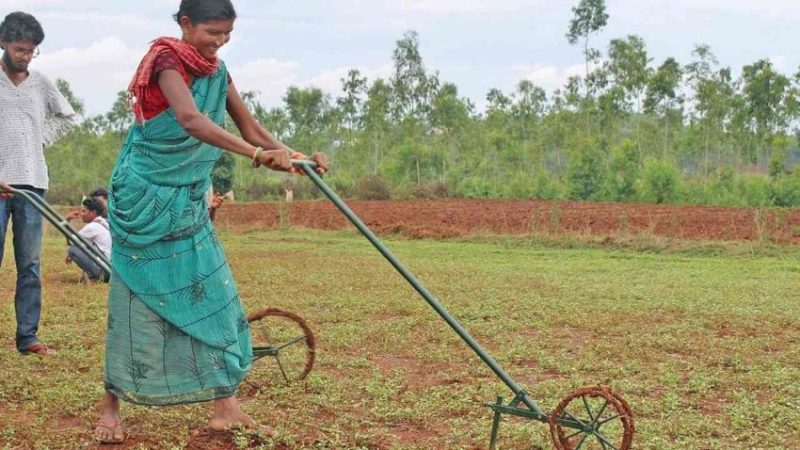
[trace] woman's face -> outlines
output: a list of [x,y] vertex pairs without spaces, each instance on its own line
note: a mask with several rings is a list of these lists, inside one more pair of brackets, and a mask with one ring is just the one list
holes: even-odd
[[183,34],[183,39],[195,47],[204,58],[212,61],[217,59],[217,51],[230,40],[230,36],[233,29],[234,19],[226,20],[212,21],[196,24],[192,24],[188,17],[184,16],[180,21]]

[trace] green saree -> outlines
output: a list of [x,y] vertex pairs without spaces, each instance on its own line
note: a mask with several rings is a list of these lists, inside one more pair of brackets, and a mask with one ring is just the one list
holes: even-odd
[[[127,402],[149,405],[166,405],[196,402],[232,396],[251,366],[252,350],[248,325],[233,277],[208,215],[204,194],[210,186],[210,172],[222,151],[190,136],[180,127],[170,108],[148,121],[132,127],[112,173],[109,200],[109,222],[113,240],[112,264],[114,271],[110,281],[108,327],[106,342],[105,388]],[[191,89],[198,109],[216,123],[222,125],[226,112],[227,70],[221,61],[219,68],[213,75],[194,79]]]

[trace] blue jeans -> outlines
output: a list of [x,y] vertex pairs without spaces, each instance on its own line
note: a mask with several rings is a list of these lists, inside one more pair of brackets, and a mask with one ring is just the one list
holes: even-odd
[[77,246],[71,245],[68,248],[68,255],[72,260],[86,275],[90,281],[100,281],[107,282],[109,279],[109,274],[97,264],[93,258]]
[[[12,223],[14,253],[17,272],[15,299],[15,307],[17,327],[16,336],[16,346],[19,351],[24,351],[32,345],[38,342],[37,334],[41,311],[41,282],[40,259],[42,239],[42,217],[40,212],[20,196],[15,196],[10,199],[0,200],[0,264],[2,264],[5,239],[7,226],[10,218]],[[44,198],[45,191],[27,186],[13,186],[28,190]]]

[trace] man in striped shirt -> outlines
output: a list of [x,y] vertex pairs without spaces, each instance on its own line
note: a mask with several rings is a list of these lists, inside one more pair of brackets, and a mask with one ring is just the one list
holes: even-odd
[[[73,124],[74,111],[52,82],[40,73],[27,68],[39,52],[38,47],[44,39],[44,33],[40,24],[31,14],[15,12],[6,16],[0,26],[0,47],[3,51],[0,78],[0,175],[0,181],[14,188],[28,190],[43,198],[49,183],[43,148],[64,135]],[[8,221],[12,222],[14,255],[17,271],[15,298],[16,325],[16,344],[18,351],[24,354],[51,355],[56,352],[39,342],[37,334],[41,311],[41,285],[40,262],[42,231],[42,218],[40,213],[22,198],[0,195],[0,264],[3,258],[3,249]]]

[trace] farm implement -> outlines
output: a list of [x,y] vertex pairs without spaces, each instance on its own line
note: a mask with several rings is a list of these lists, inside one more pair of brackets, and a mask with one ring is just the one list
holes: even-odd
[[498,397],[495,402],[485,404],[494,411],[489,446],[489,450],[495,450],[502,416],[509,415],[547,423],[555,448],[559,450],[597,449],[606,450],[627,450],[631,448],[634,431],[633,417],[628,405],[621,397],[605,386],[584,387],[576,390],[565,397],[550,414],[546,413],[472,337],[462,326],[390,251],[377,237],[324,182],[315,171],[316,163],[306,160],[292,160],[292,164],[302,170],[324,194],[349,220],[442,318],[513,393],[513,398],[506,403],[504,397]]
[[[315,336],[304,320],[295,314],[275,308],[264,308],[249,314],[248,319],[252,335],[254,362],[266,357],[273,357],[275,364],[268,368],[254,364],[248,377],[245,381],[250,387],[248,394],[252,394],[261,388],[263,382],[258,379],[268,376],[279,376],[287,383],[304,379],[312,369],[315,359]],[[90,257],[92,261],[108,274],[112,273],[112,265],[106,255],[95,246],[84,240],[70,223],[37,194],[27,190],[10,188],[10,192],[24,199],[33,206],[73,245],[77,246]]]

